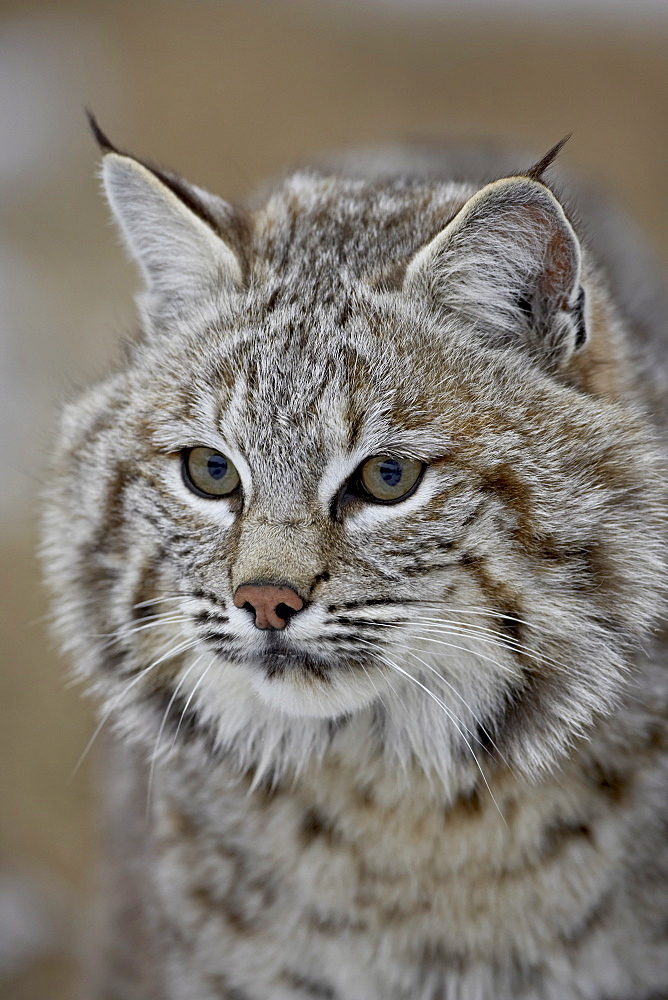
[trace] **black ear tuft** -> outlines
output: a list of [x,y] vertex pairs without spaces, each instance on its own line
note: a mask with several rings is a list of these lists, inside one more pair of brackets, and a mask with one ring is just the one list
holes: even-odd
[[88,122],[93,135],[99,146],[103,154],[111,153],[120,153],[120,150],[114,146],[100,127],[92,111],[87,107],[85,111]]
[[532,179],[540,182],[545,171],[551,166],[562,149],[572,136],[573,133],[569,133],[553,146],[548,151],[539,161],[522,174]]

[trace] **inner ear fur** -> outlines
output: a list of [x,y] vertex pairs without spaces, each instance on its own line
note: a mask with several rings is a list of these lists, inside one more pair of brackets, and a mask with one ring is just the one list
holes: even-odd
[[180,179],[168,177],[128,155],[109,148],[105,153],[102,170],[105,193],[131,256],[140,266],[149,292],[161,300],[176,302],[189,302],[201,292],[223,287],[239,287],[242,282],[242,260],[211,220],[212,209],[221,220],[233,213],[230,206]]
[[555,367],[563,364],[586,341],[580,243],[558,200],[543,183],[526,177],[510,177],[490,183],[470,198],[451,222],[412,258],[405,273],[404,289],[407,293],[429,298],[435,306],[451,314],[459,314],[483,336],[499,343],[517,343]]

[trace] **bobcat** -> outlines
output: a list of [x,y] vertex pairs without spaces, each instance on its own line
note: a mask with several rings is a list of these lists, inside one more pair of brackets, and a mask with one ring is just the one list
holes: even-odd
[[178,1000],[657,1000],[668,995],[665,830],[665,647],[659,630],[665,569],[665,444],[661,437],[666,345],[658,318],[633,297],[640,272],[632,239],[609,209],[583,206],[592,243],[544,178],[561,143],[529,170],[435,148],[355,157],[290,175],[245,208],[233,207],[173,174],[116,150],[94,122],[108,201],[146,286],[140,302],[141,328],[112,372],[64,408],[49,483],[43,548],[61,641],[95,691],[115,736],[109,750],[107,920],[97,986],[100,997]]

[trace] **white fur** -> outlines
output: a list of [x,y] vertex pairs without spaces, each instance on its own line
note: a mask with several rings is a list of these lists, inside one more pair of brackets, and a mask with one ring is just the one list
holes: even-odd
[[152,172],[130,157],[109,153],[104,160],[102,171],[105,191],[130,253],[140,266],[148,288],[159,295],[166,293],[186,301],[196,298],[202,288],[208,289],[225,280],[238,285],[241,280],[241,270],[236,254],[209,227],[183,204]]

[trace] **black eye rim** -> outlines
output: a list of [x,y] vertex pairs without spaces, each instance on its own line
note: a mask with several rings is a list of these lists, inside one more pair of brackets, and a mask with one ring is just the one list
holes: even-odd
[[[362,461],[352,475],[344,484],[336,497],[334,506],[338,509],[356,499],[382,506],[393,506],[404,502],[414,494],[422,482],[428,463],[422,461],[420,470],[414,484],[403,494],[399,497],[391,499],[383,499],[376,497],[367,490],[362,479],[362,469],[369,460],[380,456],[369,456]],[[387,456],[402,461],[402,456]]]
[[[214,494],[205,492],[194,483],[190,475],[188,464],[189,458],[192,452],[200,448],[207,448],[210,446],[202,445],[197,445],[182,450],[181,455],[181,473],[183,481],[187,488],[196,495],[208,500],[220,501],[233,497],[241,491],[241,480],[229,493],[219,494]],[[219,454],[227,460],[226,456],[221,452],[211,449],[215,454]]]

